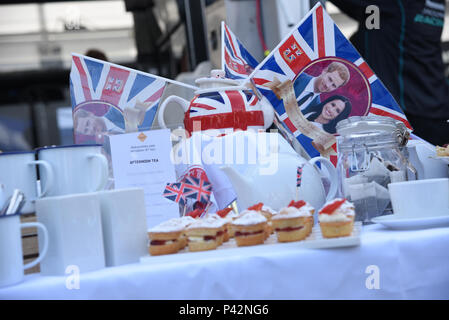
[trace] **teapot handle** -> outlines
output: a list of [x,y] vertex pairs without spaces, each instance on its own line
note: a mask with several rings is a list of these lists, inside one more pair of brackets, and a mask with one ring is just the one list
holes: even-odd
[[158,122],[161,128],[167,128],[164,118],[165,110],[168,104],[171,102],[175,103],[182,107],[183,111],[187,113],[190,103],[186,100],[177,96],[168,96],[170,97],[166,98],[160,107],[158,114]]
[[332,163],[327,159],[323,157],[315,157],[311,159],[310,158],[309,163],[313,165],[317,162],[321,162],[326,168],[329,173],[329,179],[331,184],[330,187],[329,191],[326,197],[326,202],[331,200],[335,198],[338,190],[338,184],[337,173],[336,169]]

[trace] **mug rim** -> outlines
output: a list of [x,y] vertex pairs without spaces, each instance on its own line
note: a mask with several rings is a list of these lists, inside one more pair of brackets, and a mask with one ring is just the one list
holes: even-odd
[[388,187],[393,186],[412,185],[427,184],[436,183],[441,181],[445,181],[449,182],[449,178],[434,178],[432,179],[414,180],[409,181],[405,181],[390,183],[389,182]]
[[102,147],[104,145],[100,144],[75,144],[71,145],[60,145],[48,146],[40,147],[35,149],[35,152],[38,153],[41,151],[59,149],[65,148],[84,147],[94,147],[98,146]]
[[35,154],[35,151],[7,151],[9,152],[4,152],[0,153],[0,156],[9,155],[26,154]]

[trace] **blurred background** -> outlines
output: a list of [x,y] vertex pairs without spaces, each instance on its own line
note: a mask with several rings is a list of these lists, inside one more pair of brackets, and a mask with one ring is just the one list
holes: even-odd
[[[192,84],[197,77],[208,75],[211,69],[221,67],[221,21],[226,20],[228,25],[256,59],[263,60],[264,47],[270,50],[291,30],[317,1],[310,0],[123,0],[87,1],[2,1],[0,8],[0,151],[27,150],[46,145],[72,144],[72,119],[69,88],[71,53],[85,54],[89,50],[98,50],[104,53],[109,61],[154,74]],[[357,23],[326,1],[321,1],[344,34],[349,38],[357,28]],[[443,56],[447,76],[449,72],[449,25],[447,11],[442,39],[444,51]],[[173,93],[168,87],[166,96]],[[261,21],[259,31],[257,21]]]

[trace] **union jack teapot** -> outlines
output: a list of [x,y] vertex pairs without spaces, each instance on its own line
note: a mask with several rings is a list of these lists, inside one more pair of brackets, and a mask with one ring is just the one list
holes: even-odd
[[237,81],[225,78],[225,73],[221,70],[211,70],[211,77],[197,79],[196,82],[201,88],[195,92],[195,96],[190,102],[177,96],[169,96],[162,104],[158,113],[158,119],[159,125],[163,128],[167,128],[164,117],[167,107],[170,103],[174,103],[182,107],[184,114],[184,126],[190,135],[194,132],[199,131],[214,136],[218,136],[238,130],[245,131],[249,129],[258,130],[264,130],[268,128],[272,125],[274,117],[274,111],[271,105],[267,102],[260,101],[254,92]]

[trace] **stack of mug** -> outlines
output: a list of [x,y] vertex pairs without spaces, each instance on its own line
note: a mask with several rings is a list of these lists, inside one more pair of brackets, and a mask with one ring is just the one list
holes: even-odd
[[[76,267],[81,273],[100,269],[106,266],[115,266],[128,263],[138,262],[140,257],[147,253],[147,241],[144,191],[140,188],[105,190],[109,174],[108,161],[101,151],[102,145],[73,145],[69,146],[56,146],[40,148],[30,152],[18,152],[0,153],[0,182],[3,186],[0,195],[4,199],[16,189],[22,190],[27,200],[21,213],[36,213],[38,223],[20,223],[20,214],[0,216],[0,287],[11,285],[22,281],[25,270],[40,263],[41,275],[66,275],[66,269]],[[39,255],[37,259],[27,265],[23,265],[22,255],[21,228],[38,227]]]

